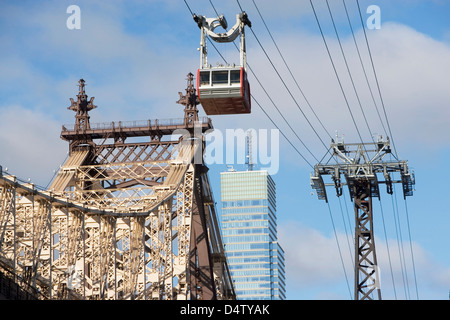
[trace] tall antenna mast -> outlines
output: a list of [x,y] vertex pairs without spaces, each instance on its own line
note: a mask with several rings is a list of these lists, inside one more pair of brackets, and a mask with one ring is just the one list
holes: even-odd
[[252,135],[251,130],[249,130],[247,131],[246,140],[246,150],[247,148],[246,160],[247,170],[249,171],[253,171],[254,165],[252,157]]

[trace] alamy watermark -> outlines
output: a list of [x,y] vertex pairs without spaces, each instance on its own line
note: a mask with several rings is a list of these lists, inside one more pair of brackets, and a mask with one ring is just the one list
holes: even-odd
[[366,24],[367,28],[371,30],[376,29],[381,29],[381,10],[379,6],[375,5],[370,5],[367,9],[366,13],[371,15],[367,18]]
[[66,25],[69,30],[80,29],[81,29],[81,11],[79,6],[77,5],[70,5],[69,7],[68,5],[66,12],[68,14],[72,14],[67,18],[66,22]]
[[173,132],[171,139],[175,140],[182,136],[181,147],[185,144],[196,144],[197,150],[194,156],[194,163],[199,164],[204,163],[208,165],[216,164],[239,165],[254,164],[260,170],[267,170],[270,175],[276,174],[279,169],[279,129],[251,129],[245,130],[240,128],[220,130],[216,129],[209,129],[202,134],[202,128],[199,122],[196,121],[193,134],[189,131],[185,129],[178,129]]
[[[81,29],[81,8],[77,5],[71,5],[66,8],[66,13],[71,15],[66,19],[66,25],[69,30]],[[370,15],[366,21],[366,25],[368,29],[381,29],[381,10],[379,6],[375,5],[371,5],[367,7],[366,13]]]

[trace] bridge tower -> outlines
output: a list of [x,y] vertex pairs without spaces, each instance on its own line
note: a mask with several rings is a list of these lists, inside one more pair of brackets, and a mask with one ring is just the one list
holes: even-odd
[[72,99],[69,109],[75,112],[75,124],[62,126],[61,138],[69,143],[69,156],[47,190],[41,190],[12,176],[0,172],[0,272],[41,299],[236,299],[225,256],[215,210],[215,205],[207,174],[208,169],[203,162],[204,133],[213,128],[210,118],[198,118],[198,98],[193,84],[193,75],[189,72],[187,89],[177,102],[184,107],[185,118],[177,119],[91,123],[89,112],[95,108],[92,97],[88,102],[84,80],[80,79],[77,100]]

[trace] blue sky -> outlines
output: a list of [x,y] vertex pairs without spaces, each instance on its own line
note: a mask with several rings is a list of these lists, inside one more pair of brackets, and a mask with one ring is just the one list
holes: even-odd
[[[195,73],[199,63],[199,31],[183,0],[79,1],[1,1],[0,16],[0,164],[19,177],[45,187],[66,156],[69,146],[59,138],[62,123],[73,123],[73,112],[66,109],[77,92],[77,81],[84,77],[88,96],[95,96],[96,109],[91,112],[91,122],[176,118],[183,117],[182,107],[176,103],[179,91],[185,92],[187,72]],[[445,202],[450,174],[445,168],[450,155],[450,117],[448,81],[450,66],[450,2],[443,0],[359,0],[364,22],[371,16],[364,11],[371,5],[379,6],[381,14],[381,29],[366,30],[383,98],[399,157],[408,160],[416,175],[416,189],[413,197],[403,200],[400,186],[396,187],[397,197],[392,197],[383,192],[380,201],[375,201],[375,231],[383,298],[391,299],[447,299],[450,288],[450,256],[448,252],[450,217]],[[351,299],[353,284],[352,258],[350,253],[353,213],[348,197],[335,198],[333,190],[329,190],[330,208],[313,194],[309,182],[312,169],[280,134],[279,146],[280,168],[273,177],[277,185],[277,206],[280,243],[286,251],[287,295],[288,299]],[[344,135],[346,142],[358,142],[358,137],[331,65],[309,1],[260,0],[257,5],[278,46],[306,96],[329,133]],[[301,144],[280,116],[256,80],[256,76],[288,121],[316,158],[321,159],[326,151],[279,79],[252,32],[247,30],[247,60],[254,73],[249,75],[253,95],[307,160],[314,165],[316,161]],[[329,3],[372,132],[384,134],[363,76],[342,2],[333,0]],[[239,0],[252,22],[252,29],[300,106],[325,143],[330,139],[312,115],[284,65],[252,1]],[[315,8],[350,105],[366,141],[371,139],[357,104],[324,0],[313,0]],[[252,115],[230,116],[211,116],[216,130],[237,128],[274,129],[273,124],[254,102]],[[370,64],[355,0],[345,0],[365,67],[370,72]],[[215,8],[226,16],[231,27],[240,8],[236,1],[213,1]],[[67,6],[77,4],[81,11],[81,29],[69,30],[66,26]],[[216,201],[220,201],[219,173],[227,169],[226,164],[211,164],[209,173]],[[209,0],[187,0],[193,12],[211,17],[215,14]],[[219,48],[226,58],[237,62],[238,56],[234,47],[225,45]],[[222,62],[211,47],[211,63]],[[369,74],[372,89],[376,90],[373,76]],[[241,165],[234,165],[236,169],[246,169]]]

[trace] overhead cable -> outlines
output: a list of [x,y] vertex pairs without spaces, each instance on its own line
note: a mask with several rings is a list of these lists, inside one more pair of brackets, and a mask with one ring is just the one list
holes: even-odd
[[359,0],[356,0],[357,5],[361,23],[366,43],[368,50],[372,68],[375,78],[380,99],[383,109],[390,136],[391,142],[392,140],[392,145],[396,156],[398,156],[394,142],[394,137],[393,137],[386,110],[383,97],[382,96],[380,86],[373,59],[371,51],[366,32],[359,2]]
[[348,109],[355,127],[358,135],[361,141],[363,144],[363,140],[352,111],[351,109],[341,81],[339,76],[330,51],[326,40],[319,20],[313,3],[312,0],[310,0],[310,3],[317,23],[324,43],[330,60],[336,77],[342,93]]

